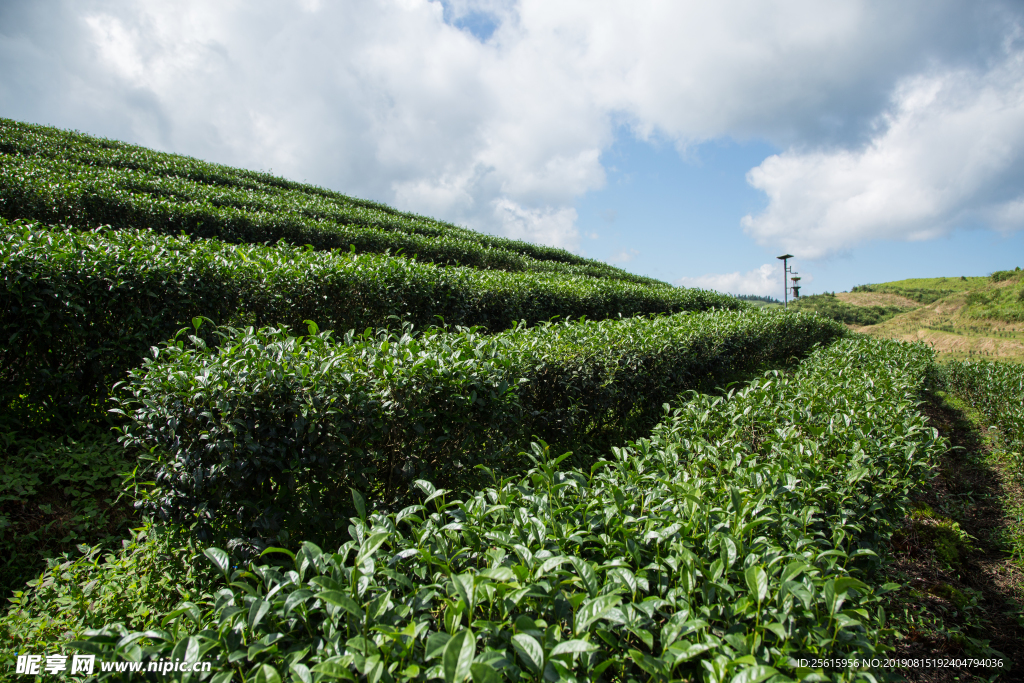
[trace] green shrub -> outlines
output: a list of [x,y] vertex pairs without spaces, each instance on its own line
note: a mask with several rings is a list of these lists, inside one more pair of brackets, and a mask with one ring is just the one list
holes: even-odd
[[986,293],[978,291],[973,291],[968,293],[966,300],[967,305],[982,305],[988,303],[990,299]]
[[43,569],[46,558],[71,550],[78,544],[113,543],[124,536],[131,505],[116,500],[122,481],[135,465],[112,434],[98,430],[78,436],[28,438],[14,431],[1,432],[3,457],[0,463],[0,590],[7,594]]
[[989,423],[1001,431],[1007,450],[1015,454],[1019,476],[1024,480],[1024,405],[1024,365],[986,361],[951,361],[945,368],[945,379],[948,389],[981,413]]
[[665,287],[670,285],[557,249],[488,235],[392,209],[382,204],[351,198],[325,189],[291,182],[262,173],[241,170],[57,129],[0,119],[0,216],[10,219],[33,219],[48,223],[67,223],[83,228],[111,225],[117,228],[146,228],[173,236],[184,232],[196,238],[215,238],[234,243],[288,242],[326,250],[355,248],[359,252],[400,253],[437,263],[514,271],[556,272],[569,275],[608,278]]
[[989,276],[992,282],[996,283],[1014,278],[1020,274],[1019,266],[1016,270],[995,271]]
[[72,639],[80,636],[85,630],[103,628],[112,623],[120,623],[139,631],[159,627],[161,618],[183,601],[199,601],[215,581],[216,574],[208,564],[197,562],[203,549],[179,530],[147,523],[132,532],[119,549],[105,549],[101,546],[79,546],[78,551],[48,560],[48,566],[27,586],[9,595],[7,613],[0,618],[0,670],[13,672],[16,652],[67,653]]
[[378,505],[399,505],[408,497],[411,480],[428,476],[444,487],[463,488],[476,483],[477,463],[514,471],[523,466],[510,458],[535,435],[573,450],[621,440],[655,424],[662,404],[684,390],[715,384],[731,374],[801,355],[817,344],[830,342],[846,333],[842,326],[819,316],[750,311],[540,325],[484,337],[472,329],[453,334],[434,329],[421,334],[382,331],[347,336],[338,344],[326,333],[296,339],[276,330],[225,330],[216,348],[195,337],[163,346],[132,375],[119,401],[129,445],[153,452],[160,464],[150,508],[162,517],[216,532],[268,539],[284,530],[293,536],[329,535],[348,512],[347,487],[358,487]]
[[530,324],[557,316],[603,318],[716,307],[739,308],[739,301],[714,293],[561,275],[448,268],[380,255],[322,252],[287,246],[230,245],[216,240],[192,240],[133,230],[84,232],[0,220],[0,334],[7,344],[0,348],[0,404],[13,411],[18,400],[34,407],[46,406],[52,415],[78,416],[103,401],[112,385],[139,363],[149,347],[168,338],[198,315],[228,325],[282,325],[304,332],[306,319],[339,333],[407,322],[421,327],[443,321],[451,325],[483,325],[496,332],[523,320]]
[[851,664],[814,670],[800,666],[800,658],[859,659],[884,656],[885,616],[878,599],[895,585],[875,586],[876,547],[891,531],[912,489],[924,481],[944,443],[915,408],[932,359],[928,348],[858,338],[819,351],[791,377],[775,372],[726,397],[697,396],[675,409],[648,439],[614,451],[614,457],[587,471],[558,471],[558,460],[536,445],[532,471],[460,499],[422,481],[423,502],[390,515],[360,511],[351,520],[351,539],[333,553],[305,543],[296,554],[269,548],[263,562],[278,557],[282,562],[234,570],[225,551],[206,551],[224,578],[208,598],[181,605],[146,636],[114,623],[73,645],[108,660],[146,662],[169,657],[213,662],[214,673],[246,680],[322,681],[336,678],[373,681],[626,680],[758,681],[775,676],[837,681],[876,680],[880,671]]

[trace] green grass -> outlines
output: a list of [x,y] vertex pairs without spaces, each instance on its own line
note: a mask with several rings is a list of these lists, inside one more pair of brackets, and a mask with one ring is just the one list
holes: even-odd
[[[1024,663],[1018,644],[1024,640],[1024,554],[1024,505],[1017,459],[1006,452],[999,430],[990,428],[990,421],[959,395],[938,390],[928,398],[931,422],[952,445],[940,459],[931,485],[918,491],[904,523],[894,536],[885,572],[903,587],[888,597],[897,657],[910,659],[945,656],[990,658],[1003,664],[987,671],[976,668],[945,671],[964,680],[990,680],[993,674],[1019,675]],[[944,680],[925,677],[917,680]]]
[[1024,322],[1024,281],[1021,271],[1017,270],[997,271],[986,277],[934,278],[909,279],[854,287],[851,292],[876,292],[897,294],[926,305],[963,292],[967,292],[966,298],[962,303],[966,305],[965,315],[979,320],[986,319],[1008,322]]
[[854,287],[850,292],[880,292],[897,294],[923,304],[930,304],[946,296],[959,292],[983,288],[990,280],[986,277],[962,277],[953,277],[923,278],[908,279]]
[[903,312],[902,308],[891,306],[855,306],[837,299],[833,294],[821,294],[802,297],[789,303],[789,307],[797,311],[814,312],[845,324],[860,326],[877,324],[896,316]]
[[1000,281],[1000,286],[990,286],[983,289],[972,291],[966,296],[966,315],[976,319],[988,319],[1006,322],[1024,322],[1024,278],[1017,274],[1012,277]]

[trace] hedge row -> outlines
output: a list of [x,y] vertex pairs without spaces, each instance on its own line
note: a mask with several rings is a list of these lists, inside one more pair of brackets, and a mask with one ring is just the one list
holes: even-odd
[[1001,430],[1007,449],[1016,454],[1020,477],[1024,477],[1024,392],[1024,365],[986,361],[951,361],[944,369],[948,389],[961,397],[984,416],[988,423],[996,426]]
[[[269,174],[204,162],[185,156],[163,153],[143,147],[49,127],[0,119],[0,153],[16,157],[33,157],[67,162],[85,167],[118,169],[151,172],[153,177],[179,178],[217,187],[242,189],[257,192],[296,191],[332,200],[340,206],[350,206],[358,218],[353,222],[436,236],[446,232],[474,239],[487,246],[508,245],[527,249],[523,253],[539,259],[556,259],[571,263],[583,263],[585,259],[559,249],[488,236],[422,216],[399,211],[380,203],[351,197],[319,187],[289,181]],[[388,224],[388,218],[400,220]]]
[[350,509],[342,493],[355,486],[378,505],[397,505],[408,498],[412,480],[427,476],[443,486],[462,489],[479,482],[478,464],[513,472],[524,464],[513,456],[534,436],[574,449],[633,436],[656,423],[663,403],[685,390],[711,385],[732,374],[804,354],[814,345],[831,342],[845,333],[843,325],[814,315],[748,311],[539,325],[484,337],[472,329],[453,334],[434,329],[418,335],[386,331],[348,334],[340,344],[323,332],[299,339],[273,329],[221,330],[222,339],[212,348],[196,337],[163,346],[133,372],[119,399],[118,412],[127,418],[125,443],[157,454],[157,489],[147,507],[163,518],[201,526],[203,533],[269,539],[284,531],[291,535],[328,534]]
[[185,233],[198,238],[216,238],[235,243],[266,243],[283,239],[295,245],[312,244],[316,249],[355,248],[359,252],[402,252],[430,262],[515,271],[557,272],[592,277],[604,277],[660,286],[669,285],[560,250],[481,234],[315,188],[275,179],[271,176],[228,168],[71,133],[0,120],[0,215],[9,219],[29,218],[48,223],[67,223],[82,227],[112,226],[150,229],[167,234]]
[[305,319],[337,331],[394,325],[393,316],[422,328],[442,321],[452,325],[482,325],[495,332],[521,321],[533,323],[559,316],[601,318],[740,306],[736,300],[706,291],[648,287],[611,280],[443,267],[380,255],[321,252],[287,246],[230,245],[213,239],[196,241],[135,230],[82,232],[0,220],[0,334],[6,343],[0,349],[0,372],[4,403],[26,394],[32,404],[48,403],[61,410],[105,396],[111,384],[140,362],[148,347],[168,338],[198,315],[229,325],[282,325],[305,332]]
[[[681,405],[646,439],[614,452],[614,458],[588,471],[558,471],[558,461],[535,445],[535,467],[525,477],[503,480],[469,497],[455,497],[422,480],[423,501],[393,514],[368,512],[359,501],[349,529],[351,539],[332,553],[306,542],[296,553],[268,548],[261,565],[235,569],[227,553],[215,548],[205,551],[224,579],[203,599],[183,603],[147,630],[106,623],[67,649],[94,653],[104,662],[208,661],[213,665],[199,680],[328,681],[566,681],[627,680],[755,683],[766,680],[876,681],[885,677],[886,644],[890,636],[881,597],[896,585],[877,586],[877,545],[889,536],[909,493],[924,482],[944,444],[916,408],[932,356],[926,347],[860,337],[817,352],[791,377],[775,372],[726,397],[699,396]],[[38,600],[56,592],[56,584],[38,591]]]

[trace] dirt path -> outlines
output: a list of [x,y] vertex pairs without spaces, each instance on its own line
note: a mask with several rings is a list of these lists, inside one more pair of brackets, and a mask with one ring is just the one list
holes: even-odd
[[891,544],[894,561],[891,580],[905,585],[893,597],[893,625],[902,637],[896,640],[896,658],[958,658],[1003,659],[1003,666],[987,669],[979,667],[921,668],[903,670],[907,680],[932,682],[984,680],[1024,681],[1024,559],[1020,555],[1024,493],[987,434],[979,430],[956,400],[938,398],[922,407],[934,427],[950,441],[951,449],[943,459],[933,484],[920,496]]

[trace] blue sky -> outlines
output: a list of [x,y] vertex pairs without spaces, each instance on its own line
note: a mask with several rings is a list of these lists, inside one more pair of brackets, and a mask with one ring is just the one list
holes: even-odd
[[[782,151],[762,141],[735,142],[729,139],[707,142],[681,154],[668,142],[639,140],[627,130],[618,131],[614,145],[601,157],[608,170],[607,186],[582,196],[576,203],[584,253],[632,271],[668,281],[734,272],[745,275],[745,264],[771,263],[776,267],[769,278],[778,291],[761,292],[782,299],[782,264],[774,257],[789,252],[757,244],[743,231],[742,216],[763,211],[768,199],[746,181],[747,172],[769,156]],[[845,291],[856,285],[916,277],[979,275],[1024,265],[1024,235],[1020,231],[1004,234],[967,222],[947,235],[923,241],[872,240],[846,252],[815,260],[796,258],[789,262],[802,277],[803,294]],[[734,294],[744,291],[739,284]]]
[[1007,0],[833,0],[723,0],[713,3],[510,0],[250,0],[246,2],[75,0],[0,3],[0,116],[73,129],[236,166],[265,170],[492,233],[558,246],[671,282],[737,293],[781,295],[779,253],[791,252],[807,293],[848,290],[853,285],[912,277],[985,273],[1024,265],[1024,5]]
[[764,195],[747,184],[744,174],[778,149],[761,141],[738,143],[728,139],[709,142],[680,154],[671,142],[660,140],[640,141],[627,130],[618,130],[615,142],[602,157],[608,176],[606,187],[581,196],[576,205],[585,253],[628,269],[668,281],[684,276],[727,271],[741,263],[759,263],[773,255],[743,235],[740,219],[746,214],[762,210],[767,203]]

